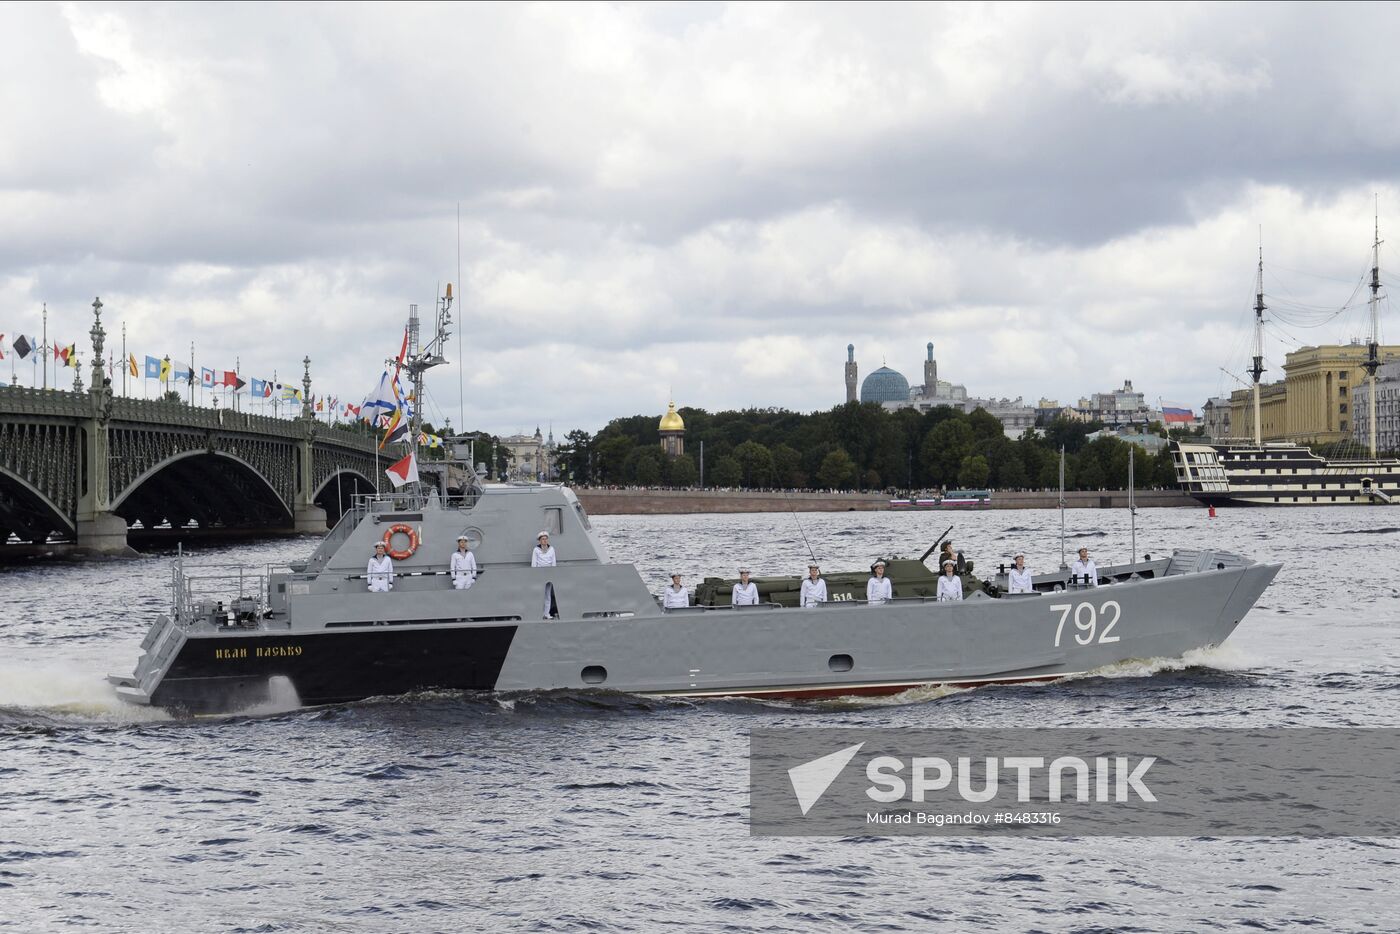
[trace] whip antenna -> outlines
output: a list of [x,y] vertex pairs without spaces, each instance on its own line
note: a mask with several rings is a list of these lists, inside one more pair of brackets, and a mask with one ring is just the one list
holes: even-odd
[[807,548],[811,562],[815,565],[818,563],[813,550],[806,536],[795,509],[792,505],[790,499],[786,490],[784,490],[784,497],[789,506],[791,513],[798,528],[804,544]]

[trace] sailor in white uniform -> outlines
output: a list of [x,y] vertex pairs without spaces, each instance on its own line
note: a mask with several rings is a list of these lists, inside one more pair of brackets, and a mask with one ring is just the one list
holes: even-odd
[[665,588],[663,596],[663,604],[666,609],[689,607],[689,594],[682,584],[680,574],[671,574],[671,584]]
[[1089,556],[1088,548],[1082,547],[1078,551],[1078,558],[1071,566],[1071,583],[1093,587],[1098,587],[1098,576],[1095,562]]
[[469,550],[469,540],[467,536],[462,535],[457,538],[457,550],[451,556],[449,568],[454,588],[460,590],[469,589],[474,583],[477,576],[478,568],[474,554]]
[[369,560],[366,572],[369,592],[387,592],[392,588],[394,576],[392,559],[386,554],[386,545],[382,542],[377,542],[374,547],[374,554]]
[[1014,557],[1014,565],[1008,573],[1008,592],[1012,594],[1033,593],[1032,572],[1025,564],[1024,554],[1018,553]]
[[[533,549],[531,567],[556,567],[556,552],[549,543],[549,536],[547,531],[541,531],[537,537],[537,546]],[[554,598],[552,583],[546,582],[544,596],[544,619],[552,619]]]
[[872,567],[872,576],[867,583],[867,602],[871,604],[880,604],[892,599],[893,595],[891,581],[884,576],[886,565],[883,560],[877,560]]
[[961,579],[955,575],[956,560],[948,557],[942,563],[943,576],[939,577],[936,595],[939,601],[963,601],[963,588]]
[[750,606],[759,604],[759,597],[756,585],[749,580],[750,572],[748,568],[741,568],[739,582],[734,585],[732,593],[732,606]]
[[820,576],[819,566],[812,563],[809,567],[809,578],[801,583],[799,607],[813,607],[827,600],[827,590],[826,583]]

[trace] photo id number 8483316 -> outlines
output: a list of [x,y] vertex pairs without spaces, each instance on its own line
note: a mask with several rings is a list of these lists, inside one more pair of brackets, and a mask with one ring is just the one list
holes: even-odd
[[1117,601],[1110,600],[1103,603],[1096,609],[1092,603],[1066,604],[1051,605],[1049,610],[1060,613],[1054,643],[1055,648],[1061,646],[1067,621],[1072,617],[1075,631],[1071,633],[1075,642],[1082,646],[1119,642],[1119,636],[1109,635],[1121,616],[1121,607]]

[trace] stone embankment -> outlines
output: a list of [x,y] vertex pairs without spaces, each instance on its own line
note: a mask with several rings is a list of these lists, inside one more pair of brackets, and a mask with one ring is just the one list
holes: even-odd
[[[890,511],[890,496],[886,494],[798,492],[636,489],[575,489],[587,512],[594,515],[779,512],[795,511],[804,512]],[[1057,508],[1058,491],[1002,492],[997,491],[989,507],[947,507],[946,511],[966,511],[970,508],[1018,509],[1037,508]],[[1126,491],[1069,491],[1064,495],[1068,508],[1126,508],[1129,499]],[[1199,506],[1198,502],[1181,491],[1171,490],[1136,491],[1135,502],[1140,507],[1174,507]]]

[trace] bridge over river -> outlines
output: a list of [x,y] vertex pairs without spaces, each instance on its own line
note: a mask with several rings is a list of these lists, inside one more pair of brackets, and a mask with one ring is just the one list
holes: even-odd
[[[306,401],[298,418],[288,420],[221,409],[198,408],[178,402],[116,397],[99,361],[93,368],[88,391],[59,391],[0,385],[0,553],[69,547],[109,555],[129,552],[128,536],[320,533],[337,519],[355,493],[374,491],[378,470],[375,436],[317,422]],[[96,301],[92,359],[102,361],[101,302]],[[304,399],[310,400],[309,361],[305,360]]]

